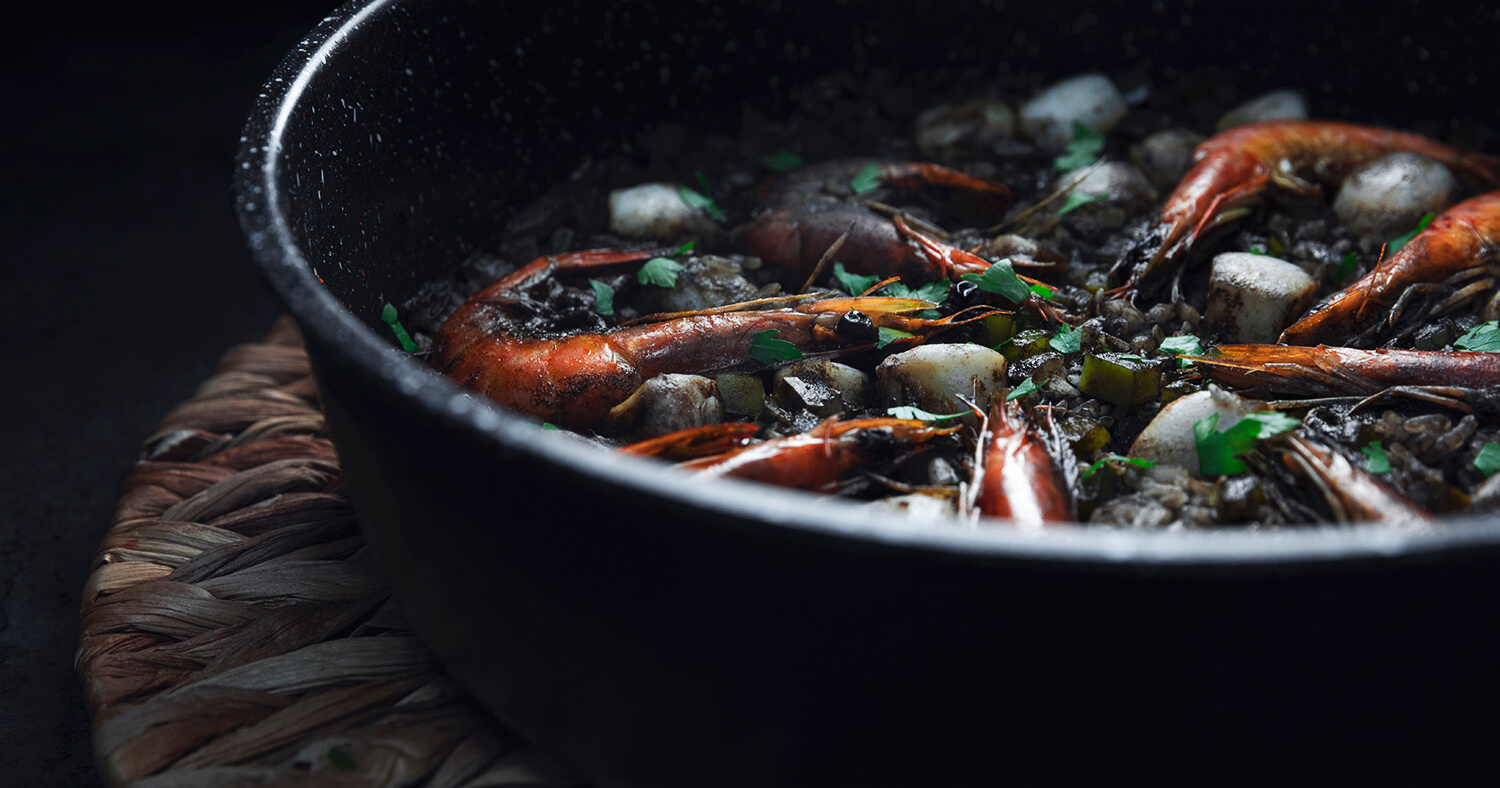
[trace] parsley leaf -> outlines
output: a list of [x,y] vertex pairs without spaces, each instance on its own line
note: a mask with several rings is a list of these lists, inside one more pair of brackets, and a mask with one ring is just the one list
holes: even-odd
[[784,361],[792,361],[802,359],[803,355],[792,342],[774,338],[779,334],[779,329],[769,329],[752,334],[749,350],[749,358],[769,366]]
[[655,257],[647,261],[638,272],[637,277],[639,283],[643,285],[649,284],[668,289],[675,288],[678,273],[684,270],[684,266],[667,257]]
[[901,298],[912,298],[940,304],[947,299],[949,290],[949,283],[945,281],[932,282],[914,289],[899,281],[891,283],[884,288],[884,292],[887,296]]
[[856,296],[868,290],[880,280],[878,276],[863,276],[848,271],[841,262],[834,262],[832,275],[835,281],[848,293]]
[[[1203,356],[1204,350],[1200,338],[1191,334],[1186,335],[1170,337],[1162,341],[1159,346],[1159,351],[1176,355]],[[1177,359],[1177,366],[1181,368],[1190,367],[1192,363],[1183,359]]]
[[1073,140],[1067,144],[1064,155],[1054,159],[1054,166],[1060,171],[1074,170],[1094,164],[1104,146],[1104,137],[1081,123],[1075,122],[1073,126]]
[[770,169],[776,172],[783,172],[803,166],[803,160],[795,154],[783,149],[761,158],[761,162]]
[[1356,264],[1356,255],[1353,251],[1344,256],[1334,269],[1332,273],[1332,282],[1336,285],[1341,286],[1346,279],[1354,272]]
[[409,353],[417,352],[419,348],[399,320],[397,310],[392,304],[386,303],[381,311],[381,320],[387,324],[404,350]]
[[1237,458],[1253,449],[1258,440],[1271,437],[1291,430],[1300,424],[1299,420],[1284,414],[1272,412],[1250,413],[1233,426],[1221,433],[1217,428],[1219,414],[1215,413],[1194,423],[1194,434],[1199,457],[1200,473],[1204,475],[1238,474],[1248,469],[1244,462]]
[[1474,467],[1487,477],[1495,475],[1500,469],[1500,444],[1494,443],[1485,443],[1473,462]]
[[1476,352],[1500,352],[1500,321],[1490,321],[1476,326],[1454,341],[1454,345],[1458,350]]
[[1409,232],[1395,238],[1390,241],[1387,246],[1387,255],[1393,254],[1399,250],[1421,232],[1426,229],[1434,218],[1434,214],[1429,212],[1422,217],[1416,228]]
[[1087,478],[1106,465],[1112,462],[1122,462],[1145,469],[1153,468],[1157,464],[1155,461],[1112,454],[1104,457],[1090,465],[1088,469],[1082,474],[1081,478]]
[[1006,400],[1008,402],[1027,395],[1040,389],[1041,385],[1037,384],[1030,376],[1027,379],[1017,386],[1007,395]]
[[549,422],[542,422],[542,428],[546,430],[560,430],[561,428]]
[[343,771],[351,771],[355,770],[357,765],[353,757],[343,750],[337,747],[333,747],[328,750],[327,756],[330,763],[334,768]]
[[983,291],[998,294],[1015,303],[1020,303],[1032,294],[1030,287],[1016,275],[1009,258],[992,265],[982,274],[965,274],[961,279],[976,283]]
[[912,333],[886,327],[878,327],[878,338],[875,346],[878,350],[884,348],[899,339],[914,337]]
[[880,166],[872,160],[862,168],[853,178],[850,182],[850,186],[855,195],[862,195],[870,192],[880,187],[881,183]]
[[1253,248],[1246,249],[1248,253],[1260,256],[1270,256],[1268,252],[1259,249]]
[[613,316],[614,312],[613,302],[614,292],[613,288],[599,280],[589,280],[595,295],[594,312],[605,317]]
[[1063,324],[1047,344],[1054,350],[1063,354],[1068,354],[1081,352],[1081,329]]
[[1071,212],[1083,206],[1108,199],[1108,195],[1104,194],[1098,194],[1091,196],[1085,196],[1076,191],[1069,193],[1068,197],[1063,206],[1058,211],[1057,215],[1061,216]]
[[670,253],[669,257],[678,257],[689,252],[693,251],[695,242],[690,240],[686,242]]
[[1374,474],[1385,474],[1391,472],[1391,467],[1387,453],[1380,441],[1375,441],[1361,449],[1362,453],[1368,458],[1365,468],[1367,472]]
[[679,184],[677,188],[679,197],[691,208],[704,210],[710,218],[715,220],[722,219],[725,214],[712,198]]
[[898,406],[888,408],[886,413],[893,418],[927,421],[939,421],[963,417],[968,414],[964,412],[949,414],[934,414],[913,406]]
[[1052,289],[1044,285],[1038,284],[1033,284],[1028,287],[1035,295],[1042,299],[1051,299],[1053,295]]

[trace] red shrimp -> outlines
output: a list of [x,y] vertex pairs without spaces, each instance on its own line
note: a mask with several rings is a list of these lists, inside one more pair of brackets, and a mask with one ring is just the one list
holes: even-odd
[[1036,529],[1050,523],[1066,523],[1075,521],[1072,498],[1040,434],[1027,422],[1018,405],[995,402],[990,411],[988,434],[980,439],[988,441],[979,487],[978,508],[984,516],[1010,520],[1022,529]]
[[1437,525],[1437,520],[1418,506],[1352,464],[1341,454],[1295,434],[1286,437],[1291,450],[1282,456],[1289,469],[1306,477],[1318,488],[1337,522],[1380,521],[1390,525],[1425,526]]

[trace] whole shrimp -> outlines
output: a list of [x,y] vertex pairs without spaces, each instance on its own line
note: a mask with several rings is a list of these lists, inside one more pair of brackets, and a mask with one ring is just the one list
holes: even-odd
[[996,402],[991,407],[987,435],[980,436],[987,448],[978,485],[978,509],[983,516],[1010,520],[1021,529],[1037,529],[1049,523],[1074,522],[1073,501],[1041,436],[1026,420],[1017,404]]
[[1161,240],[1154,253],[1134,265],[1129,280],[1116,293],[1158,286],[1164,274],[1184,261],[1209,232],[1245,217],[1262,202],[1271,186],[1308,198],[1320,198],[1324,187],[1335,186],[1356,169],[1389,153],[1411,152],[1432,158],[1485,187],[1500,185],[1500,157],[1456,150],[1415,134],[1331,121],[1271,120],[1230,129],[1202,142],[1194,152],[1195,164],[1165,202],[1152,233]]
[[1309,479],[1327,503],[1335,521],[1342,523],[1358,521],[1381,521],[1391,525],[1428,526],[1437,524],[1436,519],[1408,500],[1351,463],[1341,454],[1294,433],[1286,437],[1290,450],[1282,456],[1289,469]]
[[[900,215],[889,220],[854,198],[850,182],[870,162],[852,159],[831,161],[805,167],[778,176],[763,187],[758,196],[761,207],[749,226],[747,236],[750,252],[792,275],[806,276],[814,272],[828,249],[847,233],[838,255],[852,271],[884,277],[899,276],[922,282],[953,278],[964,273],[983,273],[991,263],[974,253],[943,244],[917,232]],[[978,213],[999,218],[1012,199],[1007,186],[929,163],[879,163],[878,167],[881,183],[908,191],[930,186],[944,186],[967,197]]]
[[740,478],[817,492],[837,492],[851,473],[879,460],[894,457],[908,447],[918,446],[961,429],[957,426],[942,429],[924,421],[881,417],[839,421],[835,416],[806,433],[764,442],[725,453],[684,462],[677,467],[707,476]]
[[1365,350],[1321,345],[1316,347],[1271,345],[1223,345],[1203,357],[1185,357],[1220,384],[1259,395],[1323,396],[1376,396],[1388,390],[1407,390],[1424,398],[1463,410],[1500,408],[1500,353],[1456,352],[1383,349]]
[[698,373],[730,369],[747,363],[756,333],[775,329],[776,338],[813,351],[872,347],[881,326],[913,334],[895,343],[908,346],[978,316],[925,319],[902,314],[931,307],[932,303],[912,298],[812,298],[770,299],[687,313],[658,316],[647,322],[598,333],[585,333],[554,337],[521,335],[523,321],[515,313],[521,288],[560,269],[581,270],[654,256],[662,251],[629,252],[606,250],[540,258],[475,295],[450,316],[439,332],[438,363],[445,376],[506,406],[573,430],[594,426],[649,378],[665,373]]
[[[1330,341],[1343,343],[1348,337],[1394,323],[1401,311],[1394,308],[1410,288],[1470,276],[1472,271],[1481,275],[1486,267],[1495,268],[1500,259],[1500,190],[1469,199],[1450,208],[1393,255],[1383,260],[1368,275],[1326,300],[1280,334],[1281,344],[1304,345]],[[1499,268],[1490,276],[1478,279],[1449,297],[1447,307],[1493,287],[1500,274]]]

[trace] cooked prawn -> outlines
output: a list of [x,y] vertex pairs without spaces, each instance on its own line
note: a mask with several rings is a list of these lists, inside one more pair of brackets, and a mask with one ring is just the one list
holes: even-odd
[[514,313],[519,289],[562,268],[577,270],[639,259],[655,253],[604,250],[540,258],[475,295],[450,316],[439,332],[438,363],[445,375],[505,406],[575,430],[595,425],[647,380],[662,373],[698,373],[726,370],[748,363],[755,334],[776,329],[776,338],[813,352],[871,347],[881,326],[913,334],[893,344],[911,346],[946,329],[982,316],[982,308],[934,320],[905,315],[934,305],[921,299],[876,297],[770,299],[689,313],[656,316],[645,322],[604,332],[559,336],[524,336],[518,331],[523,322]]
[[1286,437],[1290,450],[1283,455],[1283,461],[1293,472],[1306,476],[1320,492],[1327,503],[1335,521],[1342,523],[1361,521],[1381,521],[1393,525],[1424,526],[1436,524],[1437,520],[1404,497],[1349,462],[1343,455],[1294,433]]
[[988,446],[979,481],[978,509],[983,516],[1009,520],[1022,529],[1037,529],[1049,523],[1074,522],[1072,499],[1040,434],[1026,421],[1017,404],[996,402],[991,408],[987,434],[980,437]]
[[1229,129],[1201,143],[1194,152],[1195,164],[1165,202],[1153,231],[1161,245],[1148,257],[1135,264],[1128,282],[1116,292],[1156,286],[1164,273],[1182,263],[1209,232],[1245,217],[1260,204],[1272,186],[1305,198],[1320,198],[1324,187],[1335,186],[1357,168],[1391,152],[1413,152],[1436,160],[1487,189],[1500,185],[1500,157],[1457,150],[1415,134],[1331,121],[1272,120]]
[[627,445],[619,449],[619,453],[653,457],[664,460],[681,461],[722,454],[750,445],[756,432],[760,429],[757,424],[740,422],[727,422],[687,428]]
[[[1305,345],[1320,342],[1341,342],[1385,322],[1388,326],[1401,314],[1394,308],[1405,293],[1415,285],[1441,283],[1485,267],[1500,268],[1500,190],[1477,196],[1450,208],[1394,254],[1382,261],[1366,276],[1325,301],[1283,332],[1279,341],[1284,344]],[[1450,298],[1445,308],[1494,288],[1500,269],[1460,290],[1458,299]]]
[[835,416],[806,433],[768,441],[722,454],[684,462],[677,467],[714,477],[732,477],[820,492],[838,492],[850,474],[876,461],[899,455],[902,450],[921,445],[962,428],[957,426],[942,428],[923,421],[891,418],[870,418],[839,421]]

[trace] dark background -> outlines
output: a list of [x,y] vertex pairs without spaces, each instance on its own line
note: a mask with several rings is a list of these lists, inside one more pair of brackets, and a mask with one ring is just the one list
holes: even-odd
[[279,308],[254,269],[237,226],[229,189],[239,132],[258,88],[287,51],[337,2],[315,2],[214,2],[186,12],[176,3],[53,3],[7,8],[0,26],[0,315],[8,331],[0,366],[0,649],[0,783],[33,786],[97,784],[80,686],[72,668],[81,589],[94,548],[108,525],[117,487],[155,423],[211,373],[224,348],[263,336]]

